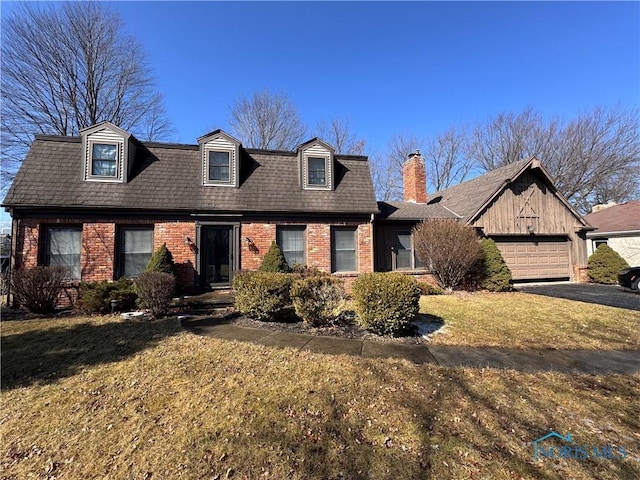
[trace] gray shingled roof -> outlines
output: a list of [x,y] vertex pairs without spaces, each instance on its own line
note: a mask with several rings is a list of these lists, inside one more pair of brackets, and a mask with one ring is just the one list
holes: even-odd
[[394,220],[436,218],[458,218],[464,222],[468,222],[473,214],[477,212],[496,192],[512,180],[530,163],[535,159],[531,158],[513,163],[496,169],[470,180],[444,190],[435,193],[429,196],[426,204],[418,204],[411,202],[386,202],[394,208],[392,209],[379,202],[379,207],[382,213],[382,217]]
[[378,207],[380,211],[380,217],[385,219],[394,220],[414,220],[418,221],[427,218],[435,219],[436,218],[446,218],[457,219],[457,216],[439,204],[422,204],[411,202],[398,202],[390,201],[388,202],[378,202]]
[[127,184],[88,182],[82,180],[83,162],[80,137],[51,137],[37,136],[3,203],[10,207],[69,207],[201,212],[266,212],[359,213],[368,214],[378,212],[368,163],[365,157],[343,156],[336,155],[335,191],[313,191],[300,189],[298,158],[295,153],[252,150],[242,150],[240,173],[241,181],[240,188],[202,186],[200,177],[201,165],[198,146],[148,143],[137,150],[134,172]]

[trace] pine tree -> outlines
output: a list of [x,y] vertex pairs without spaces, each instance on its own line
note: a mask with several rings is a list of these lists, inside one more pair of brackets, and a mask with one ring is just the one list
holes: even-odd
[[290,271],[290,268],[286,260],[282,251],[275,241],[274,241],[267,252],[259,269],[259,271],[268,272],[282,272],[286,273]]
[[506,291],[511,289],[510,283],[512,279],[511,273],[497,246],[493,240],[488,238],[483,238],[480,243],[482,251],[481,268],[482,278],[481,285],[484,289],[495,292]]
[[619,271],[629,267],[628,263],[614,250],[606,244],[601,244],[592,255],[588,258],[588,271],[590,279],[593,283],[614,284],[617,282],[617,276]]
[[151,271],[162,272],[171,274],[175,274],[175,267],[173,257],[165,243],[157,249],[154,253],[146,266],[145,271]]

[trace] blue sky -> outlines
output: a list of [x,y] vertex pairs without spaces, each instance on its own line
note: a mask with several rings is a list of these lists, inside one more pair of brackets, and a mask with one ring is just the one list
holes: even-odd
[[169,116],[176,127],[175,141],[191,143],[211,128],[228,128],[229,108],[238,97],[266,88],[276,92],[286,92],[298,108],[304,121],[312,127],[320,118],[349,117],[353,129],[366,140],[372,150],[383,152],[393,133],[407,132],[421,136],[436,133],[454,124],[474,122],[501,111],[520,111],[531,105],[546,115],[572,116],[597,104],[640,105],[640,4],[604,2],[533,3],[511,2],[404,2],[235,2],[129,2],[112,4],[123,13],[127,31],[136,36],[145,47],[160,90],[165,94]]
[[197,136],[216,128],[228,129],[229,108],[238,97],[264,89],[287,93],[309,127],[324,117],[348,117],[356,134],[367,141],[368,152],[382,154],[393,133],[409,133],[420,137],[434,134],[456,124],[472,123],[502,111],[518,112],[530,106],[547,115],[571,117],[598,104],[640,106],[640,2],[214,2],[114,2],[109,5],[122,13],[126,31],[136,37],[145,49],[159,90],[165,95],[167,113],[176,130],[172,141],[195,144]]

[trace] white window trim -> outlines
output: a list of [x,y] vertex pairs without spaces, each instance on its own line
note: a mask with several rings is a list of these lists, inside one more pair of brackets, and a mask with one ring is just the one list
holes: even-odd
[[[227,148],[213,147],[205,147],[203,150],[203,186],[216,186],[235,187],[236,185],[235,179],[236,173],[236,164],[237,160],[236,155],[236,148],[232,147]],[[209,179],[209,152],[227,152],[229,155],[229,181],[218,181]]]
[[[87,150],[87,170],[86,179],[87,181],[106,182],[113,182],[122,183],[122,163],[123,147],[122,143],[89,138],[87,142],[88,145]],[[108,145],[116,147],[116,176],[109,176],[93,175],[93,145]]]

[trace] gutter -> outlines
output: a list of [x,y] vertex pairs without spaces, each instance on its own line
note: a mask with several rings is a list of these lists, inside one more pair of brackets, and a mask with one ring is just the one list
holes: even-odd
[[628,231],[624,231],[596,232],[591,232],[587,233],[587,238],[590,238],[602,236],[623,236],[640,235],[640,230],[626,230]]

